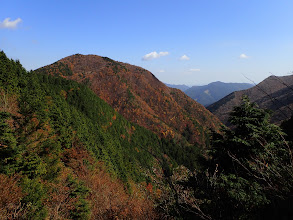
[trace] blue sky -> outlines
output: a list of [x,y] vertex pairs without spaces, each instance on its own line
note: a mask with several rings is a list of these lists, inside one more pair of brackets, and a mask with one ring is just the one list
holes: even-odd
[[0,14],[0,47],[10,58],[19,59],[28,70],[37,68],[54,62],[62,58],[76,53],[106,56],[116,60],[140,66],[149,70],[163,82],[175,84],[201,85],[215,81],[234,82],[250,82],[244,76],[258,83],[271,74],[280,75],[288,75],[293,69],[293,0],[151,0],[108,0],[90,1],[70,0],[14,1],[1,1]]

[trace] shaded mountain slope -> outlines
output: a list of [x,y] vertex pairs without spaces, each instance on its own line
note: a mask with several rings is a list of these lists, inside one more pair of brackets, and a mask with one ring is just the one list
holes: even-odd
[[219,100],[229,94],[235,91],[237,91],[247,89],[253,86],[252,84],[244,83],[226,83],[218,81],[202,86],[194,86],[186,90],[185,93],[192,98],[201,104],[205,106],[207,106]]
[[269,109],[273,111],[272,122],[279,124],[284,120],[288,119],[291,117],[293,106],[293,75],[289,76],[282,76],[284,77],[271,76],[266,79],[257,85],[249,89],[241,91],[234,92],[225,97],[217,102],[207,107],[210,111],[216,115],[223,123],[228,124],[228,120],[229,114],[232,111],[233,107],[239,105],[241,101],[241,97],[246,94],[252,102],[256,102],[260,107],[265,109]]
[[44,73],[69,79],[86,84],[98,95],[129,120],[149,129],[163,137],[169,137],[181,139],[184,133],[190,143],[198,143],[204,145],[206,140],[206,136],[205,132],[208,127],[217,130],[220,123],[217,118],[208,111],[201,105],[197,103],[178,89],[169,88],[161,82],[150,72],[142,68],[128,64],[115,61],[106,57],[102,57],[94,55],[83,55],[77,54],[62,59],[52,64],[36,70],[39,73]]

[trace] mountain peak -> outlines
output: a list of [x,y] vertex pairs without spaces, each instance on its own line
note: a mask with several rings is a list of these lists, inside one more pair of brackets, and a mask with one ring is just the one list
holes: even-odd
[[147,128],[163,137],[181,137],[187,128],[192,131],[197,131],[189,135],[188,140],[191,143],[198,143],[204,146],[205,140],[205,131],[209,128],[218,130],[220,123],[216,117],[215,117],[201,105],[185,95],[182,91],[168,87],[157,79],[152,73],[140,67],[116,61],[109,58],[95,55],[85,55],[75,54],[64,58],[52,64],[39,69],[36,71],[48,74],[60,76],[69,79],[88,85],[99,97],[103,99],[129,120]]

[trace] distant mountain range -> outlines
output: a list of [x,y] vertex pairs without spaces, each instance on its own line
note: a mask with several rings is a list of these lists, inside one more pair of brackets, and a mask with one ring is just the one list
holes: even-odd
[[289,76],[282,76],[284,77],[271,76],[267,78],[257,85],[249,89],[241,91],[234,92],[213,104],[207,107],[210,111],[218,117],[223,123],[228,124],[229,113],[232,111],[233,107],[238,105],[241,103],[241,99],[243,95],[247,95],[252,102],[256,102],[260,107],[265,109],[269,109],[273,111],[272,122],[279,124],[284,120],[289,119],[291,116],[293,108],[293,75]]
[[180,85],[168,84],[166,83],[164,84],[171,88],[174,88],[179,89],[184,92],[185,91],[191,87],[186,85],[182,84],[184,85]]
[[244,83],[226,83],[218,81],[202,86],[193,86],[190,88],[184,91],[187,95],[201,104],[205,106],[207,106],[219,100],[232,92],[247,89],[253,86],[252,84]]
[[85,55],[77,54],[62,59],[52,64],[36,70],[38,72],[61,77],[79,82],[85,84],[95,92],[99,97],[103,99],[121,114],[129,120],[138,124],[156,133],[162,137],[171,137],[177,139],[184,136],[189,143],[196,143],[203,146],[206,142],[206,131],[208,128],[215,129],[219,128],[220,122],[217,118],[202,106],[189,97],[180,90],[168,87],[157,79],[152,73],[140,67],[120,62],[115,61],[109,58],[95,55]]

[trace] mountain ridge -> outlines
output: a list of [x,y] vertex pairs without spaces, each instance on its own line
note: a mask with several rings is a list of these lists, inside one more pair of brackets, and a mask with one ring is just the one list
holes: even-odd
[[232,92],[249,88],[253,86],[252,84],[244,83],[225,83],[220,81],[216,81],[216,82],[209,83],[208,85],[198,86],[194,86],[184,91],[186,94],[198,102],[205,106],[208,106],[213,103],[219,100]]
[[181,85],[177,84],[171,84],[165,83],[165,85],[169,86],[167,87],[175,88],[179,89],[184,92],[185,91],[191,87],[184,84],[179,84]]

